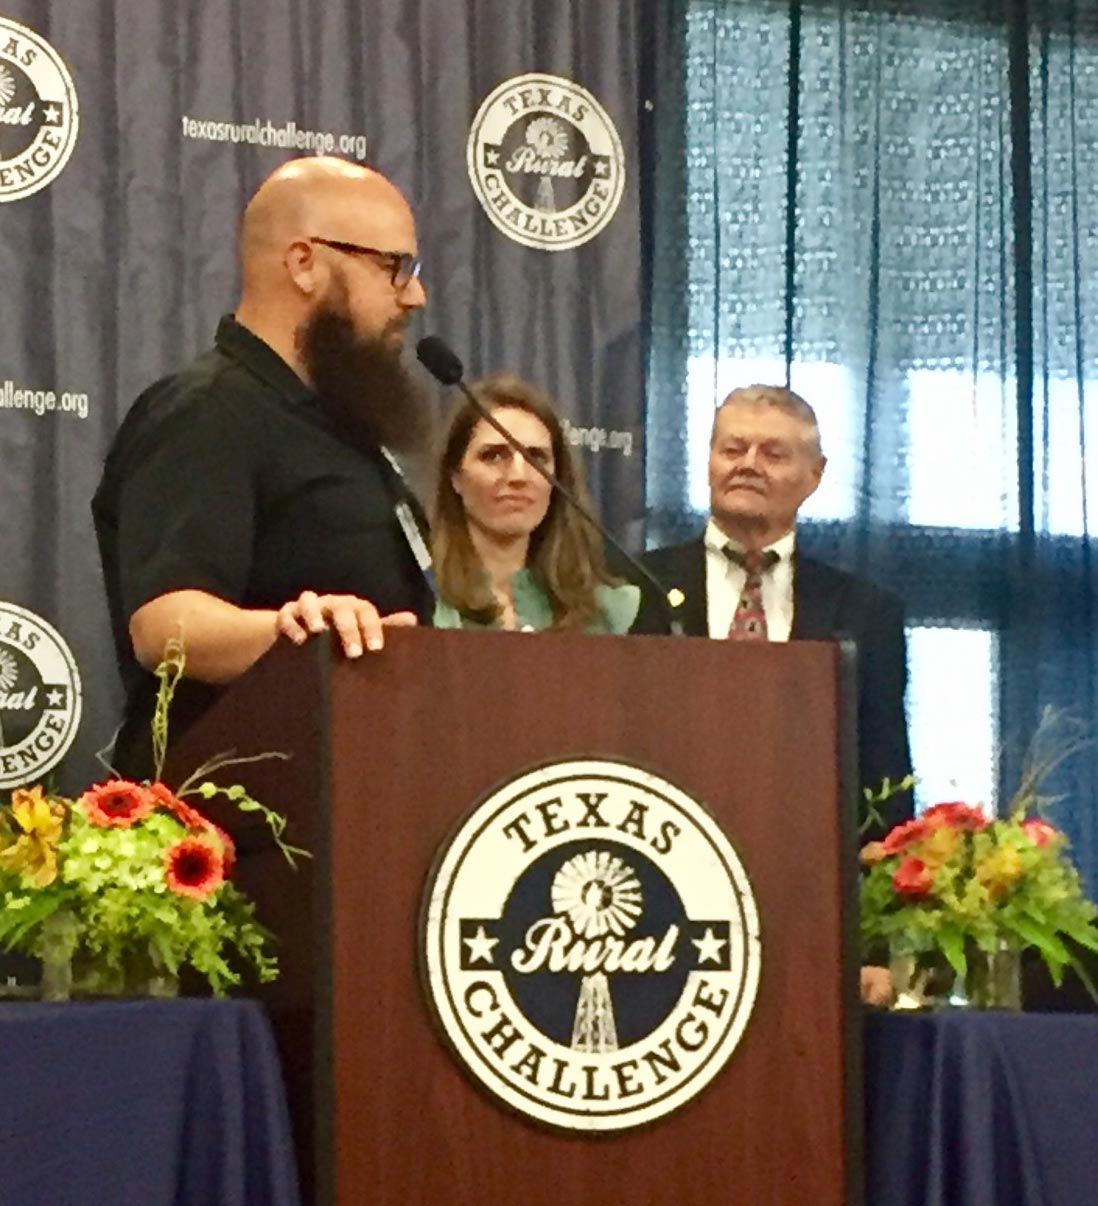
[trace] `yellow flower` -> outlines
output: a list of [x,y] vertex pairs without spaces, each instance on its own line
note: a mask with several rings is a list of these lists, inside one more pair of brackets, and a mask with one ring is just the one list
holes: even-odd
[[51,804],[48,798],[44,796],[40,784],[34,787],[17,789],[12,793],[11,812],[25,834],[38,833],[55,844],[60,838],[61,826],[64,810],[61,804]]
[[64,818],[64,805],[52,803],[43,794],[41,786],[13,791],[9,819],[0,825],[0,871],[22,875],[25,882],[37,887],[46,887],[57,878],[57,846],[61,838]]
[[933,829],[921,840],[919,854],[926,864],[935,869],[946,864],[959,849],[965,838],[964,832],[949,826],[941,826]]
[[983,860],[976,869],[977,880],[985,887],[992,900],[1000,900],[1023,873],[1019,851],[1012,847],[998,847]]

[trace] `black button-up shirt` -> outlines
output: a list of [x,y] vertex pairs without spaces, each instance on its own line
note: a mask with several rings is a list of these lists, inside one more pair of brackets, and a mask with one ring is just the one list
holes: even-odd
[[[220,323],[214,349],[180,372],[149,387],[131,408],[109,453],[93,509],[119,664],[128,695],[127,718],[116,759],[122,762],[128,749],[146,749],[156,680],[135,661],[128,629],[130,616],[145,603],[172,590],[197,589],[244,607],[276,609],[305,590],[359,595],[372,601],[382,613],[409,609],[428,621],[433,603],[428,582],[417,563],[394,509],[401,500],[415,506],[404,483],[379,450],[371,457],[339,440],[318,407],[315,395],[273,350],[230,317]],[[175,734],[207,706],[217,692],[201,684],[187,683],[173,702],[172,728]]]

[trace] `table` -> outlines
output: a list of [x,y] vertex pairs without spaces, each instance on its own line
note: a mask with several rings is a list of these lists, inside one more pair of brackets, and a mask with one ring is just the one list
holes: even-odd
[[280,1067],[266,1015],[255,1001],[181,999],[66,1003],[0,1003],[0,1206],[299,1206],[296,1171]]
[[1094,1206],[1098,1201],[1098,1017],[1089,1015],[949,1011],[933,1014],[869,1014],[865,1025],[867,1206]]
[[[265,1014],[254,1001],[184,1000],[0,1005],[0,1206],[300,1206],[288,1118],[277,1056]],[[868,1206],[1094,1206],[1098,1201],[1098,1016],[958,1012],[913,1015],[871,1014],[865,1019]]]

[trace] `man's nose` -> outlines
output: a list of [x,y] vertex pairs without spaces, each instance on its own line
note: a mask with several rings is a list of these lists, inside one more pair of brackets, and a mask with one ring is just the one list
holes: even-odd
[[425,285],[418,276],[410,279],[400,295],[400,304],[407,309],[422,308],[426,303],[427,297]]
[[755,470],[757,466],[758,454],[758,448],[754,445],[750,445],[740,454],[739,461],[739,467]]

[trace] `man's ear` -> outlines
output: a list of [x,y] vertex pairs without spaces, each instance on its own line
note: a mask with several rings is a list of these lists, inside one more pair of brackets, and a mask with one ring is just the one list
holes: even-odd
[[304,239],[296,239],[287,246],[283,261],[291,280],[298,290],[307,296],[314,296],[321,290],[325,282],[326,270],[322,262],[316,254],[313,244]]
[[798,506],[803,505],[804,502],[815,493],[821,482],[827,462],[826,458],[822,454],[814,460],[811,471],[811,486],[805,493]]

